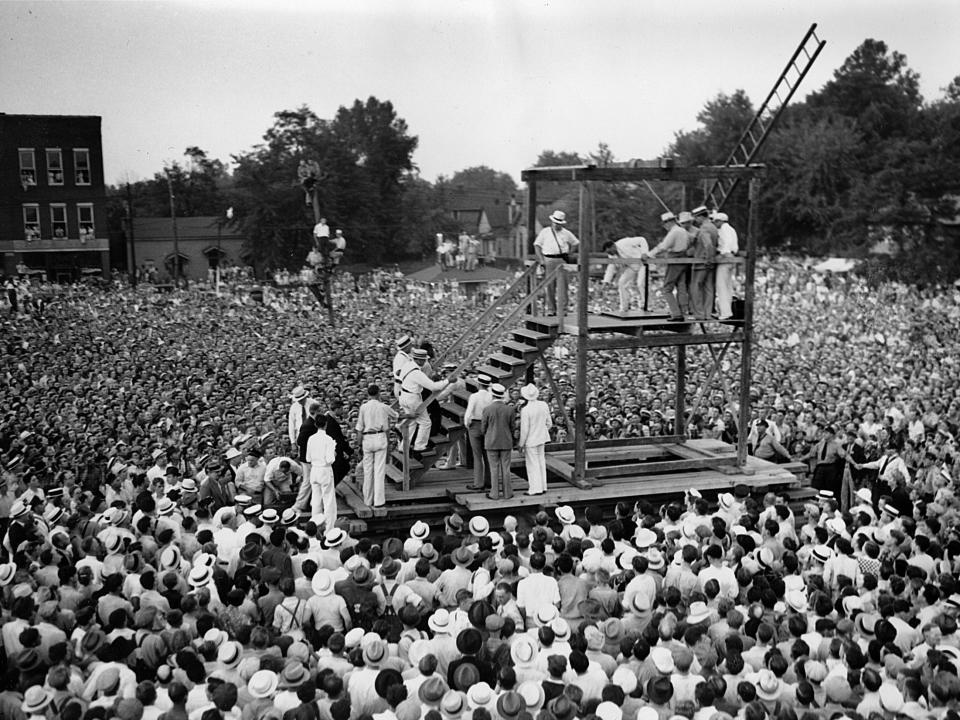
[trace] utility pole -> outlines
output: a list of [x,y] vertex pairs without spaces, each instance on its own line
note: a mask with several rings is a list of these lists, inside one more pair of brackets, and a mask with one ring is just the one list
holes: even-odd
[[179,242],[177,221],[175,207],[175,198],[169,169],[165,167],[165,172],[168,184],[169,200],[171,213],[174,249],[174,287],[180,290],[181,268],[181,263],[179,251]]
[[[312,205],[315,226],[320,223],[321,215],[318,193],[321,176],[319,165],[316,161],[301,160],[298,169],[298,179],[305,192],[307,204]],[[335,327],[335,319],[331,289],[331,281],[332,265],[330,261],[330,254],[329,241],[321,243],[320,251],[322,259],[320,270],[323,296],[328,312],[328,317],[331,327]]]
[[134,213],[132,201],[132,192],[130,183],[126,182],[126,216],[128,235],[128,270],[130,274],[132,288],[136,288],[138,283],[137,277],[137,273],[133,219]]

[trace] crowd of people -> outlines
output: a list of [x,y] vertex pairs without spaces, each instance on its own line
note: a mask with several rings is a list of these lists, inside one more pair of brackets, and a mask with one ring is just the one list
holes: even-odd
[[[303,287],[268,294],[262,304],[245,295],[216,295],[201,286],[166,294],[124,288],[8,286],[0,431],[1,718],[315,719],[406,718],[665,720],[955,717],[960,688],[958,500],[955,495],[958,365],[951,346],[960,329],[960,300],[953,289],[869,285],[857,276],[817,276],[801,261],[760,262],[751,427],[737,429],[735,405],[721,384],[708,393],[695,390],[710,372],[709,356],[690,352],[687,428],[694,435],[732,439],[747,432],[751,448],[809,462],[820,496],[796,518],[786,496],[751,497],[746,486],[709,501],[694,492],[661,507],[633,498],[608,515],[598,507],[538,514],[533,523],[451,515],[440,528],[414,522],[406,535],[350,538],[349,524],[318,513],[297,513],[281,484],[301,453],[289,431],[290,388],[301,384],[321,409],[340,419],[357,462],[364,453],[354,433],[370,384],[389,388],[396,337],[407,332],[420,347],[444,348],[463,330],[466,308],[453,297],[436,300],[389,274],[333,281],[338,325],[330,328]],[[673,359],[664,350],[641,353],[596,352],[589,363],[589,438],[672,434]],[[562,337],[549,358],[565,404],[572,405],[574,339]],[[553,411],[553,440],[563,439],[566,418],[541,377],[538,395]],[[617,289],[595,283],[591,304],[616,305]],[[274,462],[270,483],[259,487],[250,477]]]

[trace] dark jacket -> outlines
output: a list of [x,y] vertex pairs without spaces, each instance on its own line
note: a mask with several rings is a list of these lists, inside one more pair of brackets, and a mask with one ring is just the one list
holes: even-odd
[[324,417],[326,425],[325,432],[336,442],[336,458],[332,466],[335,484],[340,482],[349,473],[351,464],[350,459],[353,454],[353,450],[346,438],[343,432],[339,421],[334,417],[328,414]]
[[298,459],[301,462],[306,462],[306,452],[307,442],[310,437],[317,432],[321,424],[324,422],[322,418],[315,418],[308,416],[303,422],[297,437]]

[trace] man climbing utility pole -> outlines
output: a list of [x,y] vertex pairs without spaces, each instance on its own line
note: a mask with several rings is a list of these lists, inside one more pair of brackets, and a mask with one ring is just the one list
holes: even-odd
[[[316,161],[301,160],[298,169],[298,176],[300,183],[304,190],[307,204],[312,204],[315,225],[320,223],[321,217],[318,193],[321,176],[319,165]],[[333,304],[331,293],[331,280],[332,266],[330,260],[330,250],[328,242],[321,242],[319,250],[322,258],[320,269],[323,298],[322,302],[326,305],[331,326],[335,326],[335,320]]]

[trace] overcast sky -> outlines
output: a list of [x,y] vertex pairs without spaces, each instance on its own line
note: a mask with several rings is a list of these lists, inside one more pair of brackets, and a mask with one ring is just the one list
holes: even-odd
[[258,143],[276,111],[308,104],[320,117],[332,117],[338,107],[372,95],[392,102],[420,143],[413,160],[429,181],[470,166],[485,165],[518,176],[545,149],[588,152],[604,140],[618,159],[657,157],[678,129],[693,129],[697,112],[709,97],[743,88],[755,103],[761,101],[812,21],[828,44],[801,88],[801,95],[818,88],[865,38],[872,37],[907,55],[909,66],[920,73],[923,96],[933,99],[960,71],[956,32],[960,25],[960,3],[955,0],[805,0],[801,2],[693,0],[539,0],[359,0],[283,2],[0,2],[0,112],[101,115],[107,182],[148,177],[193,144],[223,160]]

